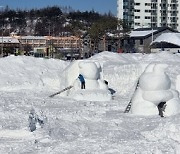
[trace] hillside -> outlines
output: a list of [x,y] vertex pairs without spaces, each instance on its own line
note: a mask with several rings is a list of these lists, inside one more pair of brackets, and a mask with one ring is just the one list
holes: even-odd
[[[93,11],[79,12],[81,11],[75,11],[68,7],[64,8],[58,6],[54,6],[52,7],[48,7],[39,9],[23,10],[18,9],[16,10],[9,9],[8,7],[3,11],[1,11],[0,26],[1,27],[0,32],[2,35],[2,26],[3,28],[3,34],[4,36],[8,35],[13,32],[18,34],[16,35],[27,35],[46,36],[50,35],[55,36],[74,35],[78,36],[83,34],[85,32],[89,31],[93,25],[98,23],[100,27],[100,22],[104,21],[104,29],[102,26],[101,29],[104,33],[108,28],[111,32],[111,30],[115,30],[117,26],[117,19],[110,14],[112,13],[102,15]],[[109,26],[110,24],[111,22],[111,26]]]

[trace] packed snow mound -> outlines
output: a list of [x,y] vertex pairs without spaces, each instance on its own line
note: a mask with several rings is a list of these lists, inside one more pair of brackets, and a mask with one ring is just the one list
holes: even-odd
[[59,89],[59,83],[60,85],[59,76],[68,63],[60,60],[50,59],[38,58],[23,56],[9,56],[0,59],[0,86],[0,90],[6,90],[6,91],[26,89],[32,90],[37,89],[35,90],[52,89]]
[[175,62],[179,62],[180,58],[178,55],[179,54],[174,54],[170,52],[166,51],[161,51],[163,52],[149,54],[145,54],[141,59],[142,62],[150,62],[151,59],[151,62],[159,62],[163,63],[162,62],[166,63]]
[[[100,63],[96,62],[79,60],[71,63],[63,72],[61,81],[65,80],[63,81],[65,82],[61,82],[61,89],[71,86],[73,86],[72,88],[62,93],[61,92],[61,96],[67,96],[75,99],[82,100],[97,100],[107,101],[111,100],[111,93],[109,92],[107,84],[106,85],[102,77],[102,71]],[[78,77],[80,73],[84,77],[85,81],[85,89],[81,90],[81,83]]]
[[102,52],[91,57],[88,59],[91,60],[98,61],[102,63],[107,63],[111,62],[113,64],[125,64],[132,63],[136,62],[134,63],[138,62],[138,60],[142,58],[142,54],[127,54],[129,53],[125,54],[121,54],[112,52],[105,51],[103,52]]
[[180,54],[174,54],[167,51],[164,51],[156,53],[149,54],[135,53],[116,53],[105,51],[88,58],[91,60],[98,61],[105,64],[106,66],[106,63],[118,64],[122,64],[143,63],[148,63],[148,64],[152,62],[162,62],[166,63],[173,62],[179,62],[180,60]]
[[139,80],[139,85],[134,94],[132,101],[131,113],[135,114],[146,115],[158,115],[159,113],[158,108],[157,106],[162,102],[166,102],[166,107],[164,115],[169,116],[176,114],[180,112],[178,109],[180,108],[180,101],[178,91],[171,89],[171,81],[167,74],[165,73],[165,69],[169,66],[166,64],[150,64],[141,76]]

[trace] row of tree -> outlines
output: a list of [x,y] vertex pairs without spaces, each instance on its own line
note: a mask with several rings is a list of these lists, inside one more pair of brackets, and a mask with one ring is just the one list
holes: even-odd
[[0,33],[4,35],[8,35],[12,32],[14,32],[18,35],[24,35],[47,36],[49,35],[54,36],[73,35],[80,36],[84,32],[88,32],[93,39],[97,39],[102,36],[107,32],[111,32],[117,29],[118,22],[117,18],[110,13],[106,14],[100,14],[94,11],[84,11],[86,12],[75,11],[70,7],[65,7],[53,6],[39,9],[23,10],[19,9],[15,10],[7,8],[0,12]]

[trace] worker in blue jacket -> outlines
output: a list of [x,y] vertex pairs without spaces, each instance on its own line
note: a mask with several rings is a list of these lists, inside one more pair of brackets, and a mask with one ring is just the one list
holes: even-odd
[[79,74],[79,76],[78,77],[81,83],[81,89],[85,89],[85,80],[83,76],[84,75]]

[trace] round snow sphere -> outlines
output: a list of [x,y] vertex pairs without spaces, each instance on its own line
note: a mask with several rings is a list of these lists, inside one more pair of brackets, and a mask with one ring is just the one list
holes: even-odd
[[143,90],[148,91],[166,90],[170,89],[171,83],[170,79],[169,78],[166,74],[162,73],[162,74],[149,73],[145,73],[145,74],[141,76],[139,83],[139,85]]

